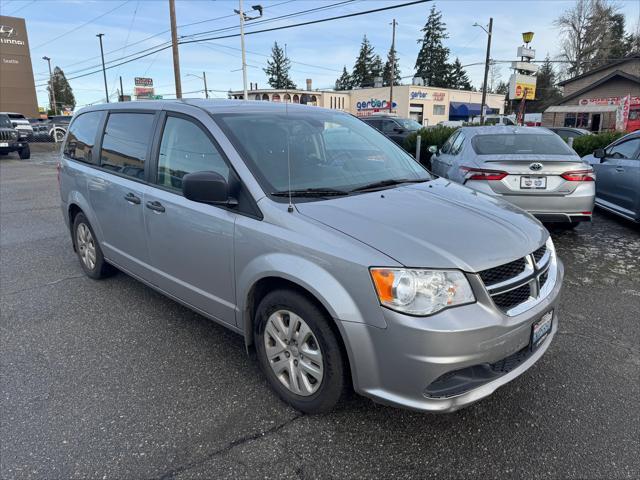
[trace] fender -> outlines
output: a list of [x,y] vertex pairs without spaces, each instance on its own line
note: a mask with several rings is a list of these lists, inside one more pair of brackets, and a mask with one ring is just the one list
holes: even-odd
[[238,303],[238,328],[245,332],[245,338],[251,338],[252,319],[247,318],[248,307],[247,302],[251,289],[260,279],[268,277],[277,277],[290,281],[311,292],[335,320],[372,324],[383,329],[387,326],[383,318],[364,318],[357,304],[349,293],[330,272],[318,265],[308,260],[296,256],[283,253],[271,253],[252,259],[237,276],[236,288]]
[[72,190],[69,194],[66,200],[64,216],[69,220],[69,228],[71,229],[73,226],[70,221],[69,214],[69,209],[73,203],[80,208],[89,221],[99,242],[102,243],[103,233],[99,222],[87,199],[77,190]]

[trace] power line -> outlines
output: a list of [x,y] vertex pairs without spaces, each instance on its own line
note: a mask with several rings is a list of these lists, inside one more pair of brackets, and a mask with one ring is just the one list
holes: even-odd
[[[410,2],[358,12],[311,21],[259,30],[245,32],[245,35],[250,35],[293,28],[321,23],[374,13],[396,9],[428,2],[434,0],[415,0]],[[107,66],[106,69],[111,69],[121,65],[135,61],[157,53],[170,48],[172,44],[161,46],[154,50],[115,64]],[[240,34],[229,34],[227,35],[189,40],[179,40],[178,44],[186,44],[206,42],[213,40],[224,39],[238,37]],[[80,78],[102,72],[101,69],[71,77],[67,79],[69,80]],[[40,86],[47,85],[42,83]],[[151,47],[149,50],[155,47]]]
[[114,8],[78,26],[51,39],[50,39],[43,43],[31,48],[32,51],[59,39],[84,27],[105,16],[111,13],[120,8],[129,2],[131,0],[126,0]]
[[8,16],[11,16],[25,8],[30,5],[36,2],[33,0],[20,7],[8,14]]
[[[224,19],[232,17],[236,17],[236,14],[231,14],[218,17],[211,18],[195,22],[178,25],[178,29],[180,29],[195,25]],[[130,44],[129,47],[141,44],[151,39],[170,32],[170,28],[162,31],[139,40]],[[60,67],[64,69],[84,63],[101,57],[99,56],[94,56]],[[296,0],[288,0],[264,7],[266,9],[271,8],[292,2]],[[104,53],[106,56],[124,49],[124,46]],[[76,73],[88,69],[95,68],[102,65],[97,65],[84,68],[72,73]],[[45,72],[40,72],[36,75],[49,75]],[[120,59],[117,59],[106,63],[109,63]]]

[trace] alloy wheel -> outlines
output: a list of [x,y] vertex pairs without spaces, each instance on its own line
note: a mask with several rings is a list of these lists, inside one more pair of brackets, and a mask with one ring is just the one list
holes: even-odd
[[319,388],[322,382],[323,374],[323,357],[318,341],[308,325],[301,317],[288,310],[278,310],[270,315],[267,321],[263,336],[267,360],[273,372],[281,383],[292,393],[303,396],[313,395]]

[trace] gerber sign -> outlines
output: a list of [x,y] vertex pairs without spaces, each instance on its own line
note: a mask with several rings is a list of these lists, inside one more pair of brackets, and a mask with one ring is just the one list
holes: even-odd
[[[389,102],[386,100],[381,100],[372,98],[372,99],[365,101],[361,101],[356,103],[356,108],[358,112],[370,111],[387,110],[389,109]],[[397,103],[393,102],[391,107],[392,109],[397,107]]]

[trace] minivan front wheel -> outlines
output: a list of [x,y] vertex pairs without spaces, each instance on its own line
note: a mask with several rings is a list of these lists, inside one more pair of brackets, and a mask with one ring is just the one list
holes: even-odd
[[293,290],[279,290],[267,294],[257,307],[255,341],[259,363],[271,386],[283,400],[304,413],[322,413],[330,411],[339,401],[345,389],[346,380],[345,375],[346,370],[342,350],[325,314],[316,305],[303,295]]
[[114,268],[105,261],[100,246],[88,221],[83,213],[79,213],[74,217],[73,230],[75,248],[82,268],[89,277],[96,279],[104,278],[110,275],[114,272]]

